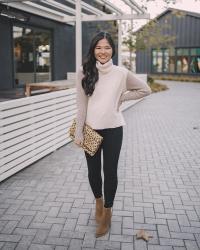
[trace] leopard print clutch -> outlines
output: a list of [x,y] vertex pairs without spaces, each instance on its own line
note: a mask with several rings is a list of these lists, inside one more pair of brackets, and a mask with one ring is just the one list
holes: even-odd
[[[89,155],[93,156],[97,151],[102,142],[103,138],[103,137],[89,126],[86,123],[84,126],[83,133],[84,139],[82,147]],[[71,139],[73,140],[75,139],[75,135],[76,123],[75,119],[74,119],[72,124],[69,130],[69,134]]]

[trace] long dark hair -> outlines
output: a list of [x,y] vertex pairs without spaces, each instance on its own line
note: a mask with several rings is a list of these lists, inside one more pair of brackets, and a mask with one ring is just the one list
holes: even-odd
[[113,40],[110,34],[106,32],[99,32],[92,40],[90,46],[85,62],[83,64],[83,72],[84,76],[82,80],[82,86],[84,90],[86,95],[91,96],[95,88],[95,84],[98,80],[99,78],[98,71],[96,67],[96,59],[94,53],[95,48],[98,42],[103,39],[105,38],[108,42],[112,48],[112,57],[114,56],[115,52],[115,45]]

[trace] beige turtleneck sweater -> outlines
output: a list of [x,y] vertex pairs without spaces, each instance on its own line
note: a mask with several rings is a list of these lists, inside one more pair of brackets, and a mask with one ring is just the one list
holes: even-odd
[[81,70],[77,73],[77,105],[78,111],[76,120],[77,124],[75,136],[75,139],[82,139],[83,137],[82,132],[85,121],[89,125],[94,129],[100,129],[113,128],[125,125],[125,122],[121,111],[118,110],[118,106],[121,102],[129,100],[133,100],[138,99],[150,94],[151,90],[147,84],[141,80],[135,77],[133,73],[122,67],[113,65],[112,59],[103,65],[97,61],[96,66],[98,70],[99,74],[99,79],[95,85],[95,89],[91,97],[86,96],[84,91],[82,87],[82,82],[83,74]]

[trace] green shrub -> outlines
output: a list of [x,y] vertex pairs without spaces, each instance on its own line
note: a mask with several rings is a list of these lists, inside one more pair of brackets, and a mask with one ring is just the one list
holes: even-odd
[[178,81],[182,81],[189,82],[187,81],[194,82],[200,82],[200,77],[191,76],[181,75],[150,75],[147,77],[153,78],[155,80],[169,80]]
[[153,83],[154,81],[154,79],[150,76],[148,74],[147,79],[148,84],[149,83]]
[[157,82],[152,82],[150,83],[149,81],[149,85],[153,93],[166,90],[169,89],[165,84],[155,83]]
[[155,82],[154,78],[149,75],[147,77],[148,86],[149,85],[153,93],[166,90],[169,88],[164,84],[162,84]]

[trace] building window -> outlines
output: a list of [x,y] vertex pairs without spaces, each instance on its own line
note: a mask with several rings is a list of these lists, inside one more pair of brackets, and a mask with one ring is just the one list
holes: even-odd
[[169,50],[165,49],[163,52],[163,72],[168,72],[169,70]]
[[191,54],[190,52],[191,57],[190,64],[190,72],[193,73],[200,73],[200,48],[193,48],[195,49],[191,49]]
[[152,52],[152,72],[155,73],[169,73],[186,74],[190,74],[194,73],[195,74],[200,73],[200,48],[175,48],[177,49],[171,48],[167,49],[161,48],[163,49],[153,49]]
[[50,32],[45,30],[38,30],[38,29],[14,26],[13,28],[14,52],[14,60],[15,82],[16,86],[22,86],[26,83],[36,82],[51,81],[51,63],[50,42],[51,44],[50,37]]
[[170,49],[153,49],[152,52],[152,60],[153,72],[158,73],[167,73],[171,71],[174,72],[174,62],[172,58],[171,51]]
[[176,51],[177,56],[176,61],[176,72],[179,73],[188,73],[189,71],[189,49],[185,49],[181,48],[182,49],[177,49]]
[[167,72],[172,73],[176,72],[175,71],[176,58],[175,57],[175,49],[174,48],[170,48],[169,51],[169,71]]
[[155,50],[155,48],[152,52],[153,64],[153,72],[160,73],[163,71],[163,50]]

